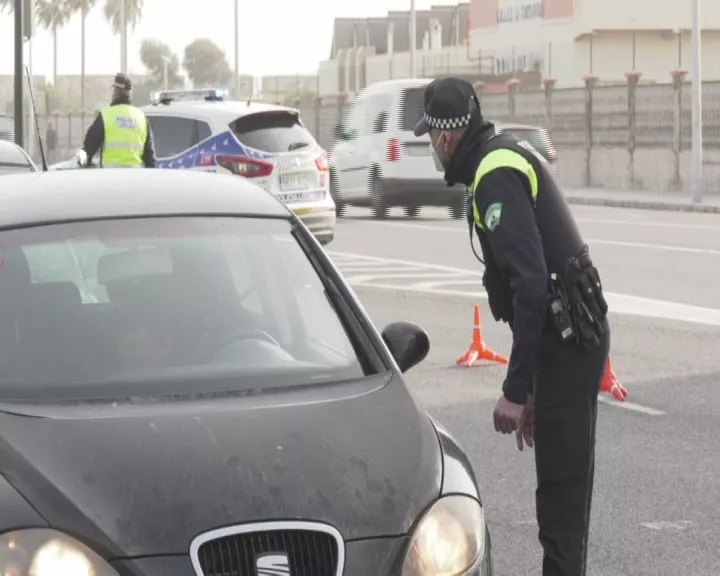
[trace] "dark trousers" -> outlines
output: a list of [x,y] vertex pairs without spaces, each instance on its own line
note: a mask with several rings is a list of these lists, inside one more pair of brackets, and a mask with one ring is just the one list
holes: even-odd
[[587,349],[561,343],[553,328],[547,327],[535,376],[535,451],[537,476],[536,507],[540,541],[544,551],[542,576],[585,576],[586,570],[589,526],[593,488],[595,453],[595,434],[597,415],[597,399],[609,351],[610,339],[609,327],[599,346]]

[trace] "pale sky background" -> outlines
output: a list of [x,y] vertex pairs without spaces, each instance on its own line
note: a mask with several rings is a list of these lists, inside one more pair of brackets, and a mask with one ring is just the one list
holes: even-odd
[[[328,58],[331,49],[333,20],[337,17],[360,17],[383,16],[390,10],[410,10],[410,0],[264,0],[240,0],[239,45],[240,73],[255,76],[317,72],[318,63]],[[234,0],[206,0],[198,4],[176,0],[145,0],[143,16],[135,31],[129,34],[128,59],[129,72],[142,73],[144,69],[138,56],[141,39],[154,38],[167,43],[179,56],[181,61],[184,47],[194,39],[202,37],[209,38],[225,50],[230,67],[234,69]],[[118,36],[112,36],[112,31],[103,14],[104,0],[98,0],[98,5],[87,19],[86,74],[113,74],[120,69],[120,41]],[[58,34],[58,74],[80,74],[80,19],[77,15]],[[33,73],[45,75],[51,82],[53,64],[52,35],[38,27],[32,49]],[[13,74],[13,17],[0,14],[0,74]],[[428,9],[431,4],[454,4],[449,0],[416,0],[416,10]]]

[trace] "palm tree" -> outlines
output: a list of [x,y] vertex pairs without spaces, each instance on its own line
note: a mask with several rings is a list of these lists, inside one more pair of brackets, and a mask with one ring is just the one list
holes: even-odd
[[86,21],[88,13],[92,10],[97,2],[97,0],[68,0],[71,8],[73,12],[80,12],[81,18],[81,77],[80,92],[81,110],[85,110],[85,91],[86,57]]
[[67,23],[72,13],[72,8],[68,0],[36,0],[36,15],[39,23],[46,29],[52,32],[53,38],[53,84],[55,85],[57,77],[58,59],[57,33],[60,28]]
[[[114,33],[122,36],[123,32],[127,33],[127,24],[129,24],[132,30],[135,30],[137,24],[141,17],[144,4],[144,0],[106,0],[104,10],[106,18],[111,24]],[[127,63],[127,44],[123,48],[125,52],[122,56],[122,61]],[[122,18],[123,8],[123,2],[124,4],[125,24]],[[123,31],[123,23],[126,27]]]

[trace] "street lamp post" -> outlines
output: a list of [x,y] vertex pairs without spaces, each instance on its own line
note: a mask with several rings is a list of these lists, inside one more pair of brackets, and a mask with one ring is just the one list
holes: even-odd
[[120,19],[121,29],[120,33],[121,37],[121,71],[123,74],[127,74],[127,32],[126,9],[126,0],[120,0]]
[[163,80],[164,90],[167,91],[169,90],[169,86],[168,69],[170,61],[170,58],[166,57],[163,57]]
[[702,112],[702,90],[701,27],[702,23],[701,12],[701,0],[693,0],[692,31],[692,68],[691,72],[692,88],[692,199],[694,203],[702,203],[703,187],[703,135]]
[[416,15],[415,0],[410,0],[410,64],[411,78],[416,78],[416,54],[417,40]]
[[15,0],[14,9],[14,48],[15,52],[14,57],[14,119],[15,141],[19,146],[24,147],[24,122],[23,99],[23,66],[24,62],[23,53],[23,0]]
[[234,86],[235,92],[234,98],[240,99],[239,80],[239,4],[239,0],[234,0],[234,48],[235,70]]

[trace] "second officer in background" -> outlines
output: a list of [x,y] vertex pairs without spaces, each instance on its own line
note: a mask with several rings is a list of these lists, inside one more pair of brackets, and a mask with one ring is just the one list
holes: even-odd
[[132,81],[124,74],[117,74],[112,85],[112,99],[110,105],[101,111],[87,131],[83,146],[76,156],[79,165],[85,166],[92,162],[94,155],[99,154],[99,166],[103,168],[156,168],[156,160],[151,129],[144,113],[132,105]]
[[536,507],[540,541],[544,549],[543,576],[584,576],[586,572],[589,522],[593,487],[597,398],[609,352],[610,335],[606,315],[607,309],[597,270],[571,213],[544,160],[531,145],[499,132],[492,123],[484,122],[475,89],[463,79],[450,77],[433,81],[425,90],[425,115],[416,128],[416,136],[429,133],[435,161],[442,166],[448,185],[463,184],[470,189],[472,202],[469,212],[470,236],[475,230],[481,243],[485,267],[483,279],[493,317],[512,326],[513,344],[502,395],[493,411],[495,430],[507,434],[516,433],[519,448],[534,443],[537,476]]

